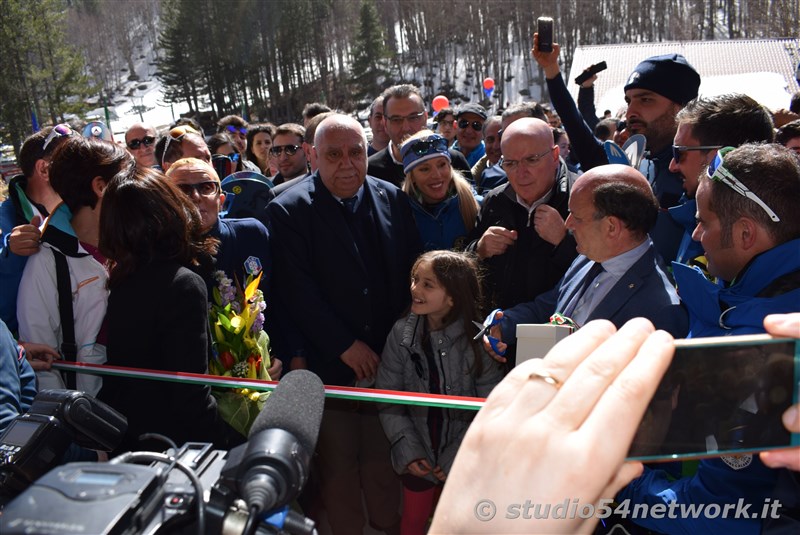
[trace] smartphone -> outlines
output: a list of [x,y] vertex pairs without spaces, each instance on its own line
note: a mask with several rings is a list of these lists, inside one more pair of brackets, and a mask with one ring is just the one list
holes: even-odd
[[578,86],[596,74],[602,71],[607,69],[607,65],[605,61],[598,62],[600,63],[592,65],[586,69],[575,79],[575,82]]
[[676,340],[674,357],[651,402],[640,425],[628,455],[630,460],[657,461],[670,461],[678,459],[712,457],[724,454],[741,454],[800,445],[800,434],[789,433],[782,424],[781,416],[790,405],[798,402],[798,385],[800,381],[800,339],[771,338],[768,334]]
[[549,17],[539,17],[537,21],[538,45],[537,49],[542,52],[553,52],[553,19]]

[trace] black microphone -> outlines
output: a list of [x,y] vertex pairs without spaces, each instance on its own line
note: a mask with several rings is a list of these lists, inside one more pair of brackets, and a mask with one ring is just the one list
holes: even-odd
[[324,407],[324,386],[318,376],[306,370],[295,370],[284,376],[268,398],[262,410],[254,422],[247,443],[231,451],[222,475],[246,502],[249,509],[257,514],[279,508],[288,504],[298,496],[308,477],[310,462],[315,449]]

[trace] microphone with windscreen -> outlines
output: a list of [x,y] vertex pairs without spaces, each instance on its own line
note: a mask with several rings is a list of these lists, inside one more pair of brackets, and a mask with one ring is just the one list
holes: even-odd
[[247,443],[230,451],[228,460],[221,473],[221,481],[243,498],[252,514],[258,514],[286,506],[298,496],[308,478],[310,463],[317,441],[324,405],[324,386],[318,376],[306,370],[295,370],[285,375],[268,398],[262,410],[254,422]]

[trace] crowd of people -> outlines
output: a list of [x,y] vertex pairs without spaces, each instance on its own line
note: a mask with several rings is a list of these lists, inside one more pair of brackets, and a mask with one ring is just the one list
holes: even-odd
[[[0,320],[0,430],[29,406],[37,388],[75,388],[97,396],[127,416],[129,428],[119,451],[158,447],[137,437],[144,432],[162,433],[176,442],[203,441],[225,449],[244,441],[223,419],[209,386],[59,372],[51,367],[55,359],[201,374],[220,355],[207,317],[218,271],[242,283],[258,264],[273,352],[269,375],[278,380],[283,370],[307,368],[326,384],[489,398],[479,416],[458,409],[326,399],[313,476],[302,502],[311,517],[323,512],[333,534],[362,533],[366,525],[387,533],[424,533],[435,508],[431,532],[566,532],[594,530],[594,523],[478,521],[472,513],[479,498],[509,495],[557,503],[568,497],[592,504],[605,497],[645,504],[763,502],[782,497],[781,518],[637,519],[626,528],[657,532],[769,533],[794,528],[800,503],[799,452],[724,455],[701,460],[693,472],[623,463],[635,430],[672,355],[672,339],[766,332],[800,339],[797,314],[800,302],[800,94],[779,120],[746,94],[699,97],[700,75],[680,53],[645,58],[625,83],[626,111],[618,119],[595,116],[591,76],[581,87],[577,104],[568,92],[558,65],[559,45],[550,52],[532,51],[545,76],[553,106],[526,101],[492,115],[477,102],[440,110],[430,122],[424,93],[409,83],[388,87],[369,108],[370,139],[359,120],[318,103],[306,105],[301,123],[249,124],[240,116],[222,117],[212,134],[186,118],[159,135],[155,126],[139,123],[125,131],[124,146],[82,136],[65,124],[45,128],[26,139],[18,156],[22,174],[9,181],[9,198],[0,205]],[[578,330],[545,357],[516,365],[516,327],[522,323],[568,323]],[[602,140],[643,134],[647,151],[638,167],[609,163]],[[797,408],[787,411],[787,427],[798,433]],[[492,325],[482,339],[473,339],[487,314]],[[231,217],[245,204],[251,217]]]

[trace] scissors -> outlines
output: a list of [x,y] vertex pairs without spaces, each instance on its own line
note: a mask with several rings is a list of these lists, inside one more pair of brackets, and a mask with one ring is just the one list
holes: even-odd
[[492,311],[482,323],[475,321],[472,323],[480,329],[477,335],[473,339],[477,341],[481,339],[485,335],[486,335],[493,350],[497,354],[501,356],[505,355],[506,351],[498,348],[499,339],[489,335],[489,330],[494,326],[501,322],[503,318],[497,318],[496,316],[498,312],[502,312],[499,308]]

